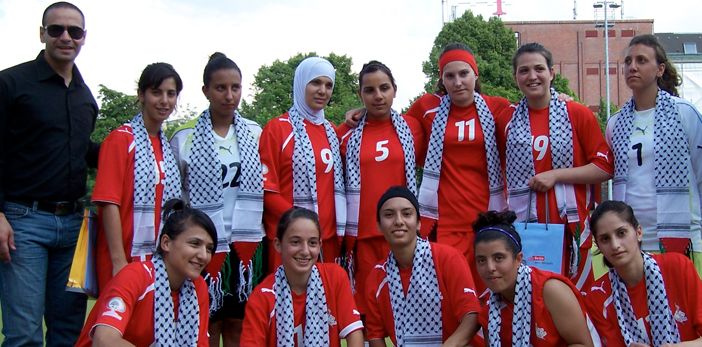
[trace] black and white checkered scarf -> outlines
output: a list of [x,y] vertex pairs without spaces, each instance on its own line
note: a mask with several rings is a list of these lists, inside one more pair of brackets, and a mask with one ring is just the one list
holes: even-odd
[[[443,154],[444,141],[447,123],[451,105],[451,98],[446,95],[441,98],[439,109],[432,123],[432,127],[419,195],[420,213],[423,217],[427,217],[435,220],[439,218],[438,203],[438,193]],[[474,93],[474,100],[481,128],[483,133],[487,160],[487,172],[490,196],[487,209],[502,211],[506,206],[503,194],[503,179],[495,137],[495,122],[492,114],[483,98],[478,93]]]
[[[329,321],[330,319],[325,292],[319,271],[316,265],[312,267],[312,269],[307,285],[306,293],[305,312],[305,320],[303,346],[308,347],[325,347],[329,346]],[[277,345],[279,347],[287,347],[295,345],[294,309],[291,290],[282,264],[275,273],[275,281],[274,285],[275,297],[275,310]]]
[[[525,347],[530,346],[531,319],[532,317],[532,295],[531,268],[523,264],[521,264],[518,270],[515,288],[515,295],[513,316],[512,323],[512,346]],[[489,336],[488,342],[490,347],[501,347],[500,333],[501,327],[501,309],[504,305],[500,294],[491,292],[489,303],[488,330]]]
[[[146,129],[144,125],[143,117],[140,112],[130,122],[134,139],[135,152],[134,175],[134,185],[133,222],[134,228],[131,253],[131,257],[141,257],[152,254],[156,248],[156,236],[161,230],[155,230],[155,203],[162,204],[171,199],[181,197],[180,184],[180,175],[175,158],[163,132],[159,132],[164,163],[165,179],[162,201],[155,202],[156,185],[159,180],[157,165],[161,164],[156,162],[154,152]],[[160,227],[164,226],[162,220]]]
[[228,252],[230,242],[260,242],[264,234],[262,224],[263,200],[263,185],[262,166],[259,155],[258,142],[249,129],[242,116],[237,111],[232,118],[237,138],[241,163],[241,172],[239,189],[233,213],[231,230],[225,230],[223,213],[224,205],[221,174],[221,165],[214,144],[214,137],[212,133],[212,124],[209,110],[205,110],[198,119],[195,128],[188,176],[186,181],[190,204],[208,214],[215,224],[217,231],[217,243],[216,252]]
[[197,294],[195,290],[195,286],[191,279],[187,278],[180,288],[179,298],[178,319],[176,320],[174,316],[174,305],[171,294],[170,282],[169,282],[165,264],[161,256],[157,254],[151,259],[154,267],[154,334],[155,341],[153,346],[160,346],[164,347],[173,346],[196,346],[198,341],[199,325],[199,309]]
[[429,242],[418,237],[413,259],[412,272],[408,291],[405,297],[398,266],[392,251],[388,257],[385,267],[394,321],[396,341],[398,346],[440,346],[443,338],[441,298],[436,271]]
[[[653,338],[653,346],[658,347],[666,343],[677,343],[681,341],[678,329],[670,308],[664,283],[660,269],[657,263],[649,254],[642,252],[644,267],[644,275],[647,297],[647,303],[649,314],[648,320],[650,325]],[[617,273],[615,269],[610,269],[608,274],[611,283],[613,300],[618,322],[622,336],[626,345],[636,342],[651,345],[646,330],[641,330],[636,318],[625,284]]]
[[[522,98],[514,113],[513,117],[508,126],[508,134],[506,150],[506,170],[509,208],[515,211],[519,221],[531,221],[536,220],[536,194],[529,194],[530,190],[528,183],[535,174],[530,121],[528,103],[526,98]],[[559,100],[555,89],[550,89],[551,97],[549,107],[549,135],[553,169],[568,168],[573,168],[573,148],[572,125],[568,115],[566,103]],[[575,192],[573,184],[557,183],[554,187],[558,209],[561,216],[565,215],[570,224],[579,221]],[[528,202],[531,198],[531,211],[527,211]]]
[[[690,185],[688,168],[690,161],[690,152],[677,107],[672,96],[665,91],[659,89],[657,93],[654,120],[654,145],[657,228],[658,238],[664,238],[669,237],[690,238],[691,213],[689,201]],[[615,200],[625,201],[628,175],[628,154],[633,126],[635,104],[633,97],[622,107],[614,126],[612,142],[615,159],[615,168],[613,194]]]
[[[364,126],[366,122],[366,114],[361,119],[357,128],[353,130],[347,144],[346,167],[346,188],[347,210],[347,221],[346,234],[355,237],[358,235],[358,226],[360,202],[361,182],[360,153]],[[408,189],[417,196],[415,165],[415,161],[414,142],[412,133],[405,119],[397,111],[391,110],[391,121],[399,139],[404,153],[404,163],[405,175]]]
[[[298,111],[294,105],[289,111],[289,119],[293,127],[294,145],[292,161],[293,171],[293,198],[295,206],[302,207],[318,212],[318,202],[316,182],[316,171],[315,154],[309,137],[306,131],[302,115]],[[332,125],[326,120],[322,120],[326,133],[332,155],[334,176],[334,194],[336,218],[336,226],[337,236],[343,237],[346,223],[346,201],[342,163],[338,138]]]

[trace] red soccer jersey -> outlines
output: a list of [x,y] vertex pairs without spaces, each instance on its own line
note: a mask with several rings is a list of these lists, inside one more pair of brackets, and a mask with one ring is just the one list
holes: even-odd
[[[487,160],[485,148],[485,141],[475,104],[464,108],[452,105],[449,114],[445,134],[441,169],[438,192],[438,202],[439,216],[437,232],[460,232],[465,233],[472,232],[472,224],[477,217],[478,213],[487,210],[489,199],[489,188],[487,170]],[[412,104],[406,115],[419,119],[422,124],[428,147],[430,139],[432,123],[440,105],[440,99],[437,95],[425,94]],[[509,106],[509,101],[501,97],[494,97],[482,95],[493,115],[497,114]],[[423,229],[431,226],[422,225]]]
[[[91,339],[95,326],[102,325],[117,329],[124,339],[138,347],[142,346],[146,347],[151,345],[154,341],[154,270],[151,261],[129,263],[109,283],[94,306],[84,326],[76,346],[85,347],[93,345]],[[198,347],[205,347],[210,345],[207,333],[209,314],[209,300],[207,287],[203,279],[200,277],[194,281],[199,308]],[[174,305],[174,313],[177,318],[179,303],[178,292],[171,292]]]
[[[282,213],[293,206],[293,172],[292,159],[295,142],[293,138],[293,129],[286,113],[269,121],[263,129],[259,147],[261,160],[263,164],[264,182],[264,188],[267,192],[264,196],[264,213],[263,218],[267,236],[271,241],[275,238],[277,225]],[[336,213],[335,215],[333,156],[326,133],[324,125],[316,125],[304,119],[305,127],[314,151],[316,174],[316,182],[320,225],[323,241],[336,237]],[[273,197],[269,192],[276,193]]]
[[[399,185],[406,185],[405,168],[405,157],[399,137],[396,132],[390,119],[379,121],[368,120],[364,127],[360,150],[360,163],[361,185],[359,215],[358,239],[381,236],[380,232],[377,226],[376,215],[377,202],[381,196],[389,187]],[[416,163],[421,166],[425,153],[424,134],[420,123],[416,119],[404,116],[412,133],[414,142]],[[343,123],[337,130],[341,140],[341,154],[345,158],[349,139],[354,129],[350,129]]]
[[[702,283],[691,261],[683,255],[677,253],[653,254],[652,256],[660,267],[670,308],[676,323],[682,341],[694,340],[702,336]],[[611,283],[608,276],[603,276],[587,291],[584,299],[590,317],[602,340],[604,347],[625,346],[620,330],[612,295]],[[626,288],[639,326],[643,325],[648,333],[650,342],[652,338],[648,321],[649,317],[645,280],[643,279],[633,287]]]
[[[103,142],[101,146],[96,181],[92,196],[92,201],[114,204],[119,206],[120,222],[122,230],[122,240],[126,259],[131,262],[140,259],[131,257],[131,249],[133,237],[134,169],[135,156],[134,141],[131,126],[123,125],[110,133]],[[98,278],[98,287],[103,289],[112,276],[112,264],[102,220],[102,209],[98,208],[98,228],[96,262]],[[157,237],[160,224],[161,204],[164,188],[165,172],[161,142],[158,136],[149,136],[154,151],[155,159],[158,165],[154,165],[154,170],[158,169],[158,177],[160,178],[155,187],[155,201],[160,202],[155,205],[154,217],[155,229],[155,237]]]
[[[567,112],[572,125],[573,151],[573,167],[579,167],[592,163],[608,174],[613,174],[613,158],[594,114],[584,105],[574,102],[567,102]],[[535,174],[553,170],[552,162],[548,114],[548,107],[543,109],[529,109],[530,123],[531,127],[533,155]],[[584,221],[588,215],[588,206],[593,197],[587,197],[590,193],[590,185],[576,184],[574,186],[580,220]],[[507,108],[498,117],[498,143],[503,154],[506,147],[506,140],[509,135],[507,131],[507,126],[512,117],[515,108]],[[552,188],[548,193],[549,197],[549,220],[558,223],[566,222],[560,217],[555,198],[555,192]],[[537,194],[537,206],[538,218],[540,222],[545,222],[545,194]]]
[[[359,313],[356,309],[347,275],[342,268],[335,264],[323,263],[317,263],[325,293],[328,309],[331,316],[329,330],[329,347],[340,347],[340,339],[357,330],[363,328]],[[275,347],[277,342],[275,307],[275,274],[271,274],[260,284],[256,287],[249,298],[247,303],[240,344],[243,347]],[[296,346],[301,346],[304,337],[303,332],[305,325],[305,293],[298,295],[291,291],[293,301],[295,336]]]
[[[543,288],[546,282],[551,279],[556,279],[568,285],[577,299],[582,311],[583,318],[586,316],[586,310],[580,293],[570,281],[561,275],[531,267],[532,271],[531,275],[532,289],[532,305],[530,341],[532,346],[537,347],[562,346],[567,345],[565,340],[560,336],[553,321],[553,318],[547,308],[543,296]],[[512,346],[512,327],[514,304],[506,301],[500,312],[501,318],[500,338],[503,346]],[[484,305],[480,314],[479,321],[483,329],[485,342],[488,343],[488,325],[489,305]]]
[[[430,243],[440,291],[441,299],[443,342],[453,334],[459,325],[462,318],[469,313],[478,313],[480,308],[471,274],[464,257],[456,250],[448,246],[435,243]],[[372,271],[367,281],[366,288],[366,321],[367,339],[383,339],[388,336],[396,343],[394,320],[385,270],[385,263],[380,263]],[[400,275],[405,296],[409,287],[412,269],[400,269]]]

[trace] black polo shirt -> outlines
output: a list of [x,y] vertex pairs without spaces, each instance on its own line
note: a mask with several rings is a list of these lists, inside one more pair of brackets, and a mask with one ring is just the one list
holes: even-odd
[[40,51],[36,59],[7,69],[0,72],[0,212],[4,207],[4,202],[13,200],[70,201],[80,199],[86,193],[87,163],[96,166],[99,145],[90,142],[90,135],[94,128],[98,110],[97,104],[90,90],[83,80],[78,69],[74,64],[72,82],[66,87],[64,79],[53,70],[44,58],[44,51]]

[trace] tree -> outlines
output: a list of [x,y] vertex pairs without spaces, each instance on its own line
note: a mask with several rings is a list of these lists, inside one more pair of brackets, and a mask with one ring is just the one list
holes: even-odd
[[[605,133],[606,127],[608,121],[607,116],[607,107],[605,99],[601,97],[599,105],[599,109],[597,115],[598,122],[601,128],[603,133]],[[619,110],[616,103],[610,102],[610,117],[614,115]]]
[[[243,100],[241,106],[242,115],[255,121],[261,125],[265,125],[269,120],[286,112],[293,104],[292,94],[294,73],[296,68],[301,61],[310,56],[318,56],[313,52],[304,54],[299,53],[285,61],[276,60],[270,66],[266,65],[262,66],[255,75],[253,84],[254,98],[251,104]],[[332,53],[325,57],[336,68],[335,84],[329,106],[325,108],[325,114],[330,121],[337,124],[343,121],[345,112],[349,109],[359,106],[360,102],[357,96],[358,84],[358,75],[351,72],[352,59],[347,56]]]
[[94,142],[102,142],[107,135],[112,131],[129,120],[140,111],[137,97],[133,95],[128,95],[109,88],[101,84],[99,87],[98,98],[101,105],[95,127],[91,137]]
[[[429,80],[425,85],[425,90],[429,92],[433,91],[439,78],[438,73],[439,69],[438,62],[439,56],[446,45],[450,43],[462,43],[467,45],[473,50],[479,70],[479,79],[481,86],[481,92],[487,95],[502,96],[514,102],[518,101],[522,96],[514,81],[512,63],[512,57],[517,48],[514,32],[503,24],[499,18],[493,16],[486,22],[481,15],[476,16],[470,11],[466,11],[461,17],[452,22],[446,23],[436,38],[428,60],[423,63],[423,71]],[[576,97],[575,93],[568,87],[568,80],[556,73],[552,86],[558,91]]]

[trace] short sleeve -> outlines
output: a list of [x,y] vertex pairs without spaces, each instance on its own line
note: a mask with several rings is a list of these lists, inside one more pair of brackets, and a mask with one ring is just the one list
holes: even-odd
[[100,299],[96,304],[97,313],[95,322],[91,328],[91,335],[94,328],[99,325],[103,325],[111,327],[117,330],[123,335],[132,317],[136,306],[140,303],[139,299],[149,285],[149,276],[145,276],[145,272],[149,271],[142,262],[136,262],[130,264],[121,270],[108,284],[106,289],[100,293]]
[[126,172],[128,165],[128,161],[130,157],[129,152],[134,150],[130,145],[133,140],[129,127],[120,127],[110,133],[101,146],[98,163],[98,167],[95,185],[92,195],[92,202],[105,202],[120,205],[121,201],[121,196],[124,189]]
[[269,307],[269,299],[265,296],[274,295],[271,293],[264,293],[262,289],[265,287],[261,284],[253,291],[246,304],[245,313],[240,344],[243,347],[264,347],[269,345],[267,338],[269,329],[272,329],[270,320],[270,316],[272,312],[272,307]]

